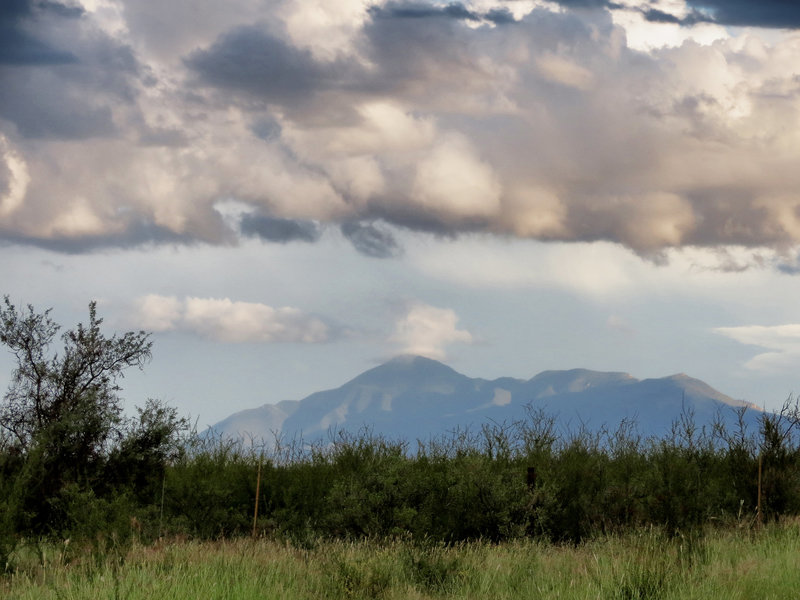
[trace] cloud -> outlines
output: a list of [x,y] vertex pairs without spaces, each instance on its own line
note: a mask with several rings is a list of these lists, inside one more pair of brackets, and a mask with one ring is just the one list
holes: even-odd
[[480,20],[476,13],[466,8],[463,4],[455,2],[442,6],[438,6],[425,3],[394,3],[390,2],[384,6],[371,8],[372,15],[384,17],[389,16],[393,18],[423,18],[442,17],[455,19],[474,20]]
[[[667,6],[652,1],[639,3],[638,9],[648,22],[667,23],[690,27],[702,23],[713,23],[724,25],[785,29],[800,29],[800,8],[796,3],[783,0],[768,0],[756,2],[749,0],[686,0],[686,2],[674,2]],[[610,8],[622,8],[623,6],[609,3]],[[568,4],[562,0],[558,1],[563,4]]]
[[12,90],[0,90],[0,116],[14,122],[19,132],[27,138],[46,138],[83,140],[95,137],[108,137],[116,132],[111,110],[109,106],[100,106],[82,105],[76,95],[67,92],[66,97],[49,96],[39,97],[42,88],[55,88],[59,86],[58,78],[43,74],[28,81],[21,82]]
[[531,288],[551,289],[555,288],[599,299],[614,297],[626,297],[643,287],[646,270],[644,263],[617,245],[600,242],[589,244],[530,244],[516,240],[488,239],[484,236],[470,236],[451,244],[440,244],[430,247],[409,247],[407,253],[410,262],[419,270],[434,279],[469,288],[494,288],[500,291]]
[[677,15],[653,8],[647,8],[642,10],[642,14],[647,21],[658,23],[667,23],[690,27],[700,23],[714,22],[711,18],[698,11],[693,10],[684,15]]
[[321,232],[318,224],[311,221],[277,218],[256,214],[244,213],[240,221],[240,229],[244,235],[258,237],[267,241],[285,243],[293,241],[314,242],[319,239]]
[[591,88],[593,83],[593,75],[589,70],[574,63],[567,59],[552,54],[546,53],[537,59],[537,67],[544,78],[551,81],[568,87],[572,87],[581,90],[587,90]]
[[468,331],[457,328],[458,317],[453,310],[434,307],[426,304],[414,304],[409,309],[405,317],[398,321],[394,332],[390,339],[392,343],[399,345],[403,353],[419,355],[439,360],[446,358],[445,346],[455,343],[471,343],[474,339]]
[[183,308],[183,302],[173,296],[162,296],[154,294],[150,294],[138,299],[134,319],[138,327],[150,331],[159,332],[175,330],[182,318]]
[[784,0],[687,0],[688,4],[707,14],[710,20],[721,24],[743,26],[789,29],[800,28],[800,6],[795,2]]
[[634,336],[637,332],[635,328],[627,321],[623,318],[617,315],[610,315],[606,321],[606,326],[611,332],[623,335],[627,337]]
[[782,256],[775,264],[776,268],[778,271],[788,275],[796,275],[800,274],[800,255],[795,255],[793,256]]
[[[250,0],[226,0],[225,4],[212,0],[173,0],[168,3],[158,0],[120,0],[112,5],[101,3],[102,9],[96,9],[92,17],[103,22],[107,31],[125,31],[136,47],[137,53],[150,62],[157,64],[175,63],[194,50],[207,44],[233,28],[263,20],[263,7]],[[269,7],[274,10],[277,1]]]
[[291,307],[273,308],[265,304],[236,301],[226,299],[188,297],[181,300],[176,297],[152,294],[139,298],[132,319],[143,329],[156,332],[173,331],[189,332],[206,338],[229,343],[320,343],[329,340],[329,328],[322,320]]
[[563,6],[571,8],[593,9],[604,8],[619,8],[621,4],[607,0],[556,0],[557,3]]
[[345,83],[348,76],[346,63],[323,64],[317,61],[309,50],[299,48],[269,32],[254,26],[243,26],[226,33],[206,49],[195,50],[185,60],[185,64],[199,75],[201,82],[213,87],[238,90],[266,102],[275,102],[289,106],[310,101],[315,93]]
[[348,222],[341,225],[342,233],[359,253],[374,258],[393,258],[402,254],[402,249],[390,230],[371,223]]
[[488,22],[497,25],[506,25],[516,21],[513,14],[508,8],[503,6],[493,7],[484,12],[473,9],[459,2],[451,2],[445,5],[439,5],[423,2],[389,2],[382,5],[374,5],[369,8],[369,13],[372,18],[411,19],[451,19],[475,23]]
[[467,139],[457,134],[451,134],[443,139],[426,154],[417,169],[412,189],[412,199],[424,210],[438,216],[455,220],[489,217],[496,213],[500,205],[501,191],[501,184],[490,165],[483,161]]
[[51,15],[66,18],[80,17],[84,12],[78,7],[70,7],[54,2],[34,2],[30,0],[6,0],[0,7],[0,65],[47,65],[73,63],[78,59],[70,52],[63,50],[39,38],[35,33],[37,22]]
[[19,208],[24,199],[30,179],[27,166],[22,158],[10,148],[6,138],[0,134],[0,216],[9,215]]
[[795,372],[800,358],[800,324],[786,324],[775,326],[744,326],[715,328],[715,332],[730,338],[743,344],[760,347],[770,351],[758,354],[745,363],[745,367],[752,370],[776,373],[777,372]]
[[[800,51],[791,39],[760,40],[757,30],[703,44],[691,41],[641,52],[625,43],[634,25],[620,26],[617,15],[634,15],[649,27],[672,31],[699,9],[681,3],[589,2],[535,3],[501,27],[488,16],[504,6],[490,1],[450,4],[337,0],[316,12],[297,0],[279,0],[271,10],[239,0],[226,12],[203,0],[210,13],[191,18],[193,2],[177,0],[168,7],[146,0],[97,11],[88,2],[80,13],[53,4],[15,1],[0,9],[0,26],[75,59],[0,60],[0,134],[5,139],[0,167],[0,238],[67,251],[151,243],[236,243],[236,232],[275,241],[314,240],[326,225],[378,223],[448,236],[475,233],[568,242],[609,241],[653,258],[669,248],[743,246],[785,253],[800,244],[800,173],[796,168],[799,85],[796,75]],[[385,231],[347,225],[342,232],[372,255],[394,252]],[[214,205],[230,199],[250,207],[238,228],[223,221]],[[745,14],[744,5],[734,2],[714,15]]]
[[118,130],[114,120],[114,108],[120,100],[131,100],[138,83],[140,66],[129,46],[100,32],[91,20],[84,17],[84,9],[52,2],[30,2],[15,0],[0,13],[0,93],[0,125],[4,119],[14,124],[17,132],[26,138],[45,139],[76,139],[83,140],[114,135]]

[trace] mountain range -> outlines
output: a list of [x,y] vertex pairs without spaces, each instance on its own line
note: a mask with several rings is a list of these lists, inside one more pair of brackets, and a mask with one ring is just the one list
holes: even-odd
[[393,439],[424,440],[460,429],[477,428],[486,423],[507,423],[529,417],[530,409],[553,417],[560,432],[565,435],[580,429],[597,430],[603,426],[614,430],[624,420],[632,421],[642,436],[665,436],[681,414],[692,414],[697,427],[709,427],[716,417],[735,427],[738,409],[745,407],[745,420],[751,433],[757,431],[761,409],[751,404],[730,398],[701,381],[682,374],[660,378],[639,380],[623,372],[600,372],[583,369],[542,372],[527,380],[506,377],[490,380],[468,377],[437,361],[419,356],[403,355],[365,372],[337,388],[314,393],[301,400],[279,402],[235,413],[209,428],[209,433],[230,437],[269,441],[277,435],[290,438],[299,437],[307,441],[326,437],[333,431],[357,431],[365,427]]

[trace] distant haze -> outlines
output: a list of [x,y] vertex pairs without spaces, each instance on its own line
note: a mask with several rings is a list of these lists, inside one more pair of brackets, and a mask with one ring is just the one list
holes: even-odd
[[604,373],[581,369],[543,372],[528,380],[502,378],[491,381],[466,377],[440,362],[406,354],[362,374],[335,389],[314,393],[300,401],[288,401],[235,413],[212,427],[210,433],[254,443],[270,443],[277,439],[327,440],[338,431],[358,432],[362,430],[408,441],[425,440],[459,430],[479,431],[482,426],[509,424],[513,421],[543,416],[553,416],[559,433],[567,436],[583,430],[597,431],[604,427],[613,431],[625,421],[643,436],[665,436],[682,417],[691,416],[700,431],[704,426],[710,433],[714,419],[720,419],[730,427],[736,426],[738,408],[746,407],[745,421],[756,434],[760,410],[743,402],[734,400],[698,380],[682,374],[658,379],[638,380],[625,373]]

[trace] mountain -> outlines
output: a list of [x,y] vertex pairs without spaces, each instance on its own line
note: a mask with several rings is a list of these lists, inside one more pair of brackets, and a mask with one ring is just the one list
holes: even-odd
[[210,429],[226,436],[240,437],[246,439],[268,439],[280,432],[286,419],[300,406],[300,401],[287,400],[274,404],[265,404],[260,407],[241,411],[231,415],[214,425]]
[[357,431],[366,425],[375,433],[411,441],[444,434],[458,428],[476,428],[486,423],[507,423],[528,417],[527,407],[553,416],[561,433],[574,432],[581,428],[596,430],[604,426],[614,430],[624,419],[634,422],[642,436],[664,436],[682,412],[693,414],[697,427],[709,426],[718,415],[731,427],[736,423],[736,408],[747,407],[745,415],[750,431],[756,431],[759,409],[747,403],[730,398],[701,381],[682,374],[656,379],[639,380],[622,372],[599,372],[583,369],[543,372],[526,381],[508,377],[490,380],[468,377],[437,361],[418,356],[401,356],[361,374],[338,388],[314,393],[299,401],[287,401],[235,413],[211,427],[209,431],[226,436],[271,440],[276,433],[308,440],[324,438],[333,430]]

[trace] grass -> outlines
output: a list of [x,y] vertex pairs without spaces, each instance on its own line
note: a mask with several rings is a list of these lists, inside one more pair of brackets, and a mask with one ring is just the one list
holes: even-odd
[[363,598],[404,599],[450,598],[535,599],[695,599],[699,600],[792,599],[800,597],[800,523],[770,526],[758,532],[734,529],[669,539],[655,529],[619,536],[600,537],[578,546],[556,546],[529,540],[499,544],[475,543],[450,546],[402,541],[320,541],[302,548],[274,540],[239,540],[211,542],[178,541],[121,548],[74,549],[28,546],[18,550],[13,558],[16,569],[0,581],[0,597],[17,600],[114,598],[119,599],[260,599]]

